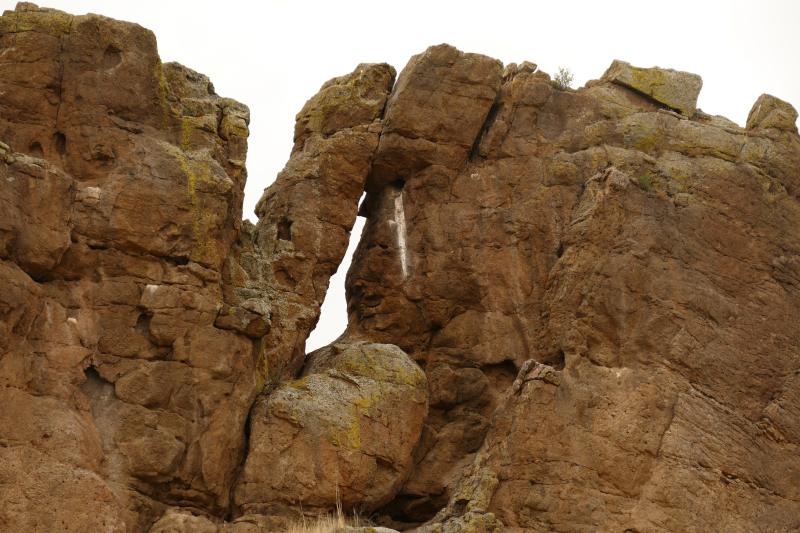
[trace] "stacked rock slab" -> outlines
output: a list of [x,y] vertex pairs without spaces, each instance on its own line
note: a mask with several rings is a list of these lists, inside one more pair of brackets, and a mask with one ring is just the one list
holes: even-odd
[[245,449],[244,423],[257,391],[256,357],[250,337],[213,326],[224,299],[220,277],[241,223],[249,113],[246,106],[216,95],[208,78],[177,64],[161,65],[153,33],[139,26],[95,15],[75,16],[23,2],[0,18],[0,139],[4,140],[0,176],[0,314],[0,480],[0,529],[11,531],[146,531],[167,506],[180,505],[217,515],[228,513],[230,485]]
[[646,95],[687,117],[693,116],[696,110],[696,104],[699,93],[702,87],[702,80],[699,75],[670,69],[633,67],[627,62],[615,60],[601,79],[627,87]]

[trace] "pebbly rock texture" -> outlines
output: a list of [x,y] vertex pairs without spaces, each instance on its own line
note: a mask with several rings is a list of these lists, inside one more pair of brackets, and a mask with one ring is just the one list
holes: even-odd
[[[399,76],[386,64],[366,64],[326,83],[298,114],[291,158],[257,205],[258,224],[241,220],[249,115],[245,105],[216,95],[208,78],[176,63],[161,65],[151,31],[97,15],[76,16],[22,2],[0,21],[0,406],[0,530],[255,533],[288,530],[301,512],[330,513],[340,497],[347,511],[369,512],[379,526],[430,533],[525,531],[664,533],[668,532],[793,531],[800,529],[800,334],[800,138],[792,105],[768,94],[757,99],[745,127],[695,109],[700,77],[664,69],[638,69],[616,60],[602,78],[574,91],[557,91],[531,61],[513,65],[439,44],[414,57]],[[306,356],[305,345],[358,213],[368,219],[347,278],[348,328],[334,344]]]
[[408,475],[427,412],[427,383],[423,371],[396,346],[366,343],[354,345],[335,344],[312,353],[299,380],[283,383],[264,400],[256,403],[251,416],[250,448],[246,462],[234,488],[234,501],[242,513],[284,516],[296,513],[300,504],[309,513],[327,512],[338,499],[346,509],[357,508],[366,515],[389,502],[396,494]]

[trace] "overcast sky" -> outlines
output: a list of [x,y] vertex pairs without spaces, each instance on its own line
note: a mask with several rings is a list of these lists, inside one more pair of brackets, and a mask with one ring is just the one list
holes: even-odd
[[[161,60],[179,62],[211,78],[218,94],[245,102],[251,109],[247,188],[243,215],[255,222],[253,209],[261,194],[284,165],[291,149],[295,115],[327,79],[350,72],[361,62],[388,62],[400,71],[411,56],[434,44],[448,43],[464,51],[482,53],[509,63],[530,60],[552,75],[562,66],[571,69],[575,77],[573,88],[600,77],[615,58],[642,67],[659,66],[698,73],[704,81],[698,104],[707,113],[720,114],[742,125],[759,94],[769,93],[800,107],[800,0],[644,2],[640,1],[488,1],[386,0],[376,1],[318,0],[224,1],[192,0],[42,0],[39,6],[56,8],[75,14],[96,13],[137,23],[156,32]],[[341,334],[346,324],[343,282],[355,242],[333,279],[319,325],[309,341],[309,350],[326,344]],[[356,241],[364,222],[361,217],[353,233]],[[13,9],[16,2],[0,1],[2,9]]]

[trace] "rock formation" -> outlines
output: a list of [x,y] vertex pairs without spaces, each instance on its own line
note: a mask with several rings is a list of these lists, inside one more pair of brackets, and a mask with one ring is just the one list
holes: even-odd
[[[337,500],[380,525],[423,533],[528,531],[661,533],[695,531],[794,531],[800,529],[800,333],[800,143],[794,106],[767,94],[754,104],[745,128],[695,108],[702,81],[693,74],[614,61],[606,73],[577,90],[558,90],[531,61],[513,65],[439,44],[414,57],[399,75],[386,64],[366,64],[326,83],[298,114],[291,159],[257,205],[258,224],[241,221],[249,116],[245,105],[217,95],[207,77],[176,63],[161,64],[152,31],[97,15],[75,16],[23,2],[0,18],[0,488],[0,529],[19,532],[76,531],[247,533],[285,530],[293,519],[334,510]],[[315,326],[330,278],[342,261],[357,213],[368,219],[346,280],[349,326],[334,344],[306,355],[305,340]]]

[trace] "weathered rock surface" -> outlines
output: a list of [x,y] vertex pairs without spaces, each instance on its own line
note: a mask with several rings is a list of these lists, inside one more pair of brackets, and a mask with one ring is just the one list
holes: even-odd
[[[574,92],[554,91],[543,77],[522,73],[511,77],[503,86],[466,166],[453,173],[417,173],[401,186],[388,186],[361,210],[369,218],[347,280],[350,321],[347,335],[358,339],[398,344],[427,370],[432,404],[413,472],[396,499],[383,510],[395,520],[417,523],[429,519],[452,498],[459,478],[482,444],[498,403],[526,359],[534,358],[557,369],[562,384],[527,415],[506,413],[513,428],[496,447],[498,488],[486,510],[507,526],[529,530],[600,531],[684,531],[696,527],[709,531],[763,528],[764,515],[750,503],[770,493],[770,528],[795,527],[798,505],[793,482],[785,482],[769,473],[797,468],[796,440],[778,429],[776,402],[784,406],[799,365],[793,324],[800,318],[794,258],[797,254],[800,140],[794,132],[769,127],[747,132],[724,119],[699,115],[690,120],[621,85],[600,80]],[[721,521],[692,513],[690,504],[701,491],[707,509],[736,508]],[[682,439],[693,444],[673,448]]]
[[[366,186],[367,193],[378,193],[388,184],[396,180],[406,180],[431,168],[438,169],[438,173],[459,169],[465,163],[474,141],[487,116],[498,91],[503,68],[500,62],[486,56],[464,53],[449,45],[443,44],[428,48],[424,53],[413,57],[400,75],[388,102],[379,145]],[[434,180],[437,170],[427,172]]]
[[250,446],[248,456],[234,489],[234,501],[244,514],[293,515],[301,504],[306,512],[327,512],[339,498],[345,508],[358,508],[366,515],[392,500],[408,476],[428,408],[427,380],[422,370],[396,346],[366,343],[353,345],[335,344],[312,353],[300,380],[283,383],[265,399],[256,403],[252,412]]
[[746,125],[747,129],[758,128],[774,128],[785,131],[791,131],[796,133],[798,131],[796,123],[798,116],[797,110],[789,103],[767,94],[763,94],[758,99],[749,113]]
[[[574,91],[557,91],[533,63],[509,64],[439,44],[412,59],[394,84],[395,70],[386,64],[360,65],[350,74],[328,81],[298,114],[291,159],[258,204],[258,224],[241,221],[249,115],[246,106],[216,95],[208,78],[176,63],[161,65],[151,31],[97,15],[77,16],[23,2],[0,18],[0,403],[0,527],[12,531],[164,531],[249,533],[287,530],[302,510],[324,515],[341,499],[347,511],[374,512],[377,524],[423,532],[563,531],[572,532],[796,531],[800,526],[800,333],[800,143],[793,106],[767,94],[758,98],[745,128],[695,109],[700,77],[664,69],[638,69],[616,60],[602,78]],[[305,345],[358,213],[368,220],[347,278],[349,326],[337,342],[306,357]]]
[[[290,160],[272,185],[265,191],[256,208],[260,221],[253,227],[245,224],[242,236],[235,245],[225,275],[229,287],[224,294],[235,318],[237,308],[244,308],[244,314],[263,308],[262,314],[272,317],[271,327],[259,348],[273,379],[296,376],[305,361],[305,339],[317,323],[330,278],[336,271],[347,249],[350,233],[357,215],[358,205],[379,139],[381,116],[395,77],[395,68],[385,64],[361,64],[351,74],[327,81],[316,96],[309,100],[297,117],[294,148]],[[227,323],[218,320],[218,326],[227,327]]]
[[700,76],[690,73],[671,69],[634,67],[623,61],[615,60],[607,71],[603,75],[602,79],[636,90],[673,109],[690,118],[696,110],[697,99],[702,87],[702,80]]
[[195,506],[213,514],[227,514],[230,485],[245,450],[244,425],[257,391],[256,355],[249,337],[213,327],[224,298],[219,278],[241,223],[248,113],[244,105],[215,95],[209,79],[177,64],[161,65],[153,33],[139,26],[95,15],[75,16],[22,2],[0,19],[0,137],[5,142],[0,170],[0,300],[0,382],[3,410],[0,437],[3,448],[0,518],[2,529],[18,531],[146,531],[168,505]]

